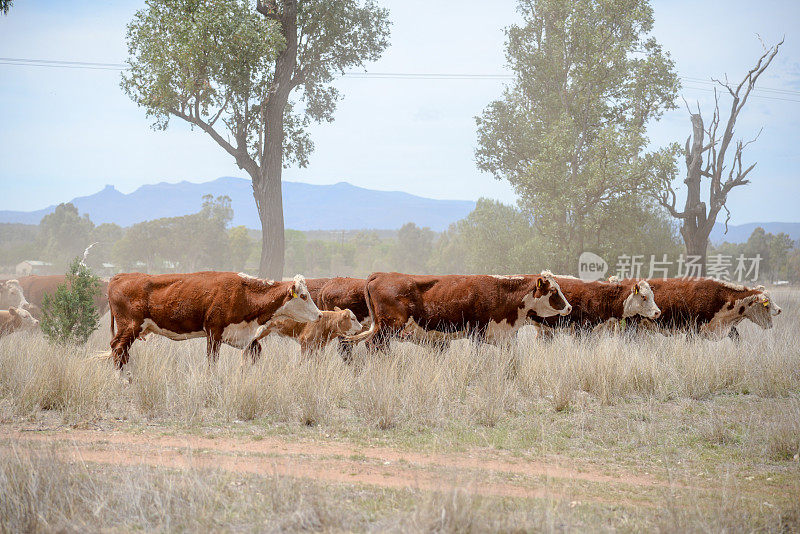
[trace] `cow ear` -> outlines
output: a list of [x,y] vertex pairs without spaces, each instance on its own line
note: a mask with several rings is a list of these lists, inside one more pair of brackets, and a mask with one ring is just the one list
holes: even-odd
[[341,311],[341,309],[337,306],[335,306],[333,311]]
[[539,278],[537,282],[537,288],[542,289],[544,286],[544,280],[543,278]]
[[20,315],[18,314],[18,310],[16,307],[12,306],[8,309],[8,311],[11,315],[16,317],[16,316]]
[[633,287],[632,292],[635,296],[636,295],[639,293],[639,288],[638,284],[636,284]]

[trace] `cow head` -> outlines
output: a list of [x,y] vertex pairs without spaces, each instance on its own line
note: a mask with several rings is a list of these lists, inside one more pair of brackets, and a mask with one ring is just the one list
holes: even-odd
[[279,309],[275,315],[280,316],[287,316],[292,319],[299,322],[310,322],[318,320],[322,315],[320,311],[312,300],[306,284],[305,278],[301,275],[296,275],[292,283],[287,290],[288,294],[287,300]]
[[8,310],[11,317],[11,331],[24,330],[31,330],[36,329],[39,325],[39,321],[32,316],[29,312],[23,309],[12,306]]
[[629,294],[623,302],[623,318],[630,317],[637,315],[650,319],[657,319],[662,313],[654,301],[654,295],[651,287],[647,281],[641,280],[636,283],[632,286]]
[[12,279],[0,283],[0,309],[7,309],[13,306],[20,307],[27,303],[20,284],[17,279]]
[[572,307],[567,301],[563,294],[559,285],[550,271],[544,271],[536,279],[536,285],[534,289],[526,298],[530,298],[529,312],[541,317],[549,317],[555,315],[567,315],[572,312]]
[[338,333],[345,335],[353,335],[362,331],[363,327],[354,314],[350,309],[343,310],[336,306],[333,311],[338,314],[337,321],[336,321]]
[[763,285],[756,288],[759,292],[744,299],[740,305],[739,314],[749,319],[759,326],[765,329],[773,328],[773,316],[779,315],[782,310],[772,299],[770,294],[764,290]]

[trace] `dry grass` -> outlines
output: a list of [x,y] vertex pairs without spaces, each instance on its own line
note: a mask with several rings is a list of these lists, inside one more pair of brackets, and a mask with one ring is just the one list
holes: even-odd
[[215,369],[207,364],[201,342],[173,342],[159,338],[137,343],[125,376],[118,375],[108,362],[91,356],[104,348],[106,334],[96,333],[88,347],[63,348],[50,346],[41,336],[9,336],[0,342],[0,391],[19,414],[29,415],[41,409],[59,411],[69,420],[94,419],[108,414],[150,418],[191,422],[262,419],[315,425],[357,420],[367,427],[389,429],[404,424],[435,429],[458,418],[491,428],[530,410],[532,405],[545,401],[557,412],[571,409],[584,394],[605,406],[641,399],[664,402],[683,398],[701,400],[722,394],[754,394],[763,398],[791,398],[800,392],[800,341],[793,325],[798,319],[797,308],[789,306],[788,314],[779,318],[777,328],[767,332],[748,326],[740,346],[727,339],[719,342],[652,335],[633,341],[618,337],[575,337],[564,334],[544,343],[524,331],[510,347],[478,346],[466,340],[455,342],[445,352],[407,343],[395,343],[391,353],[370,355],[358,349],[354,366],[344,365],[333,346],[307,360],[301,359],[295,342],[269,338],[260,363],[242,365],[238,351],[225,348]]
[[225,347],[215,369],[206,364],[202,342],[173,342],[157,337],[136,344],[126,376],[119,376],[108,362],[91,356],[105,348],[107,332],[97,332],[87,347],[52,347],[40,336],[11,335],[0,341],[0,391],[19,414],[29,415],[39,410],[57,410],[69,419],[92,419],[112,414],[192,422],[260,419],[315,425],[357,420],[367,427],[386,429],[404,425],[434,428],[458,419],[493,428],[545,400],[557,412],[571,409],[584,394],[605,406],[645,399],[664,402],[683,398],[701,400],[722,394],[754,394],[763,398],[790,398],[800,393],[800,341],[796,327],[799,308],[791,301],[773,331],[762,331],[753,326],[745,327],[742,344],[652,335],[633,341],[618,337],[574,337],[563,333],[550,342],[538,341],[528,332],[522,332],[515,343],[507,347],[479,346],[466,340],[455,342],[445,351],[407,343],[394,343],[391,354],[368,354],[358,349],[354,366],[343,365],[333,345],[306,361],[300,358],[297,345],[289,340],[267,339],[262,360],[254,365],[242,365],[238,351]]
[[[135,343],[127,375],[119,375],[107,361],[92,356],[107,349],[108,333],[102,326],[86,347],[50,347],[41,335],[11,335],[0,340],[0,418],[35,419],[46,413],[57,413],[69,424],[126,419],[133,422],[229,428],[232,421],[251,421],[261,429],[298,433],[308,426],[349,439],[377,439],[388,446],[452,448],[490,446],[540,454],[567,454],[601,462],[608,458],[649,469],[658,461],[700,469],[719,477],[719,464],[744,476],[745,470],[795,472],[800,445],[800,294],[784,292],[774,295],[785,311],[768,332],[749,324],[741,329],[742,343],[650,335],[634,340],[611,336],[575,337],[563,333],[544,343],[525,331],[508,347],[480,346],[466,340],[454,342],[447,350],[395,342],[389,354],[368,354],[358,347],[353,366],[344,365],[333,346],[304,361],[295,342],[267,338],[260,362],[243,366],[238,351],[225,347],[215,368],[207,366],[204,342],[174,342],[157,338]],[[424,531],[465,531],[489,528],[480,519],[481,502],[463,501],[471,496],[444,495],[427,504],[420,502],[402,518]],[[729,518],[702,525],[697,518],[710,510],[676,510],[662,522],[647,525],[665,530],[730,529],[729,524],[748,525],[732,500],[719,513]],[[538,510],[536,517],[513,516],[536,530],[562,530],[560,503]],[[142,529],[160,529],[132,511]],[[310,525],[325,521],[304,516]],[[758,527],[774,531],[772,522]],[[390,530],[398,524],[380,523]],[[46,499],[63,498],[51,493]]]
[[45,453],[31,448],[17,447],[0,455],[0,532],[121,531],[262,531],[266,529],[284,532],[346,530],[358,528],[364,522],[363,515],[354,506],[344,507],[341,493],[321,490],[318,486],[279,476],[247,477],[220,472],[195,470],[163,471],[145,467],[126,467],[97,469],[85,464],[65,463],[54,459],[55,451]]

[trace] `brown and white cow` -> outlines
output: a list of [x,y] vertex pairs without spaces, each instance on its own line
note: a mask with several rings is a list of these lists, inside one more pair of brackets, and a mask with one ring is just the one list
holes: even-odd
[[766,330],[773,326],[773,317],[781,314],[781,309],[762,286],[751,288],[741,285],[709,278],[669,278],[647,280],[653,290],[656,303],[662,311],[661,316],[653,321],[659,330],[667,332],[689,331],[711,339],[720,339],[731,333],[733,328],[747,318]]
[[[44,296],[48,294],[53,296],[59,286],[67,283],[66,275],[48,275],[44,276],[30,275],[14,280],[6,280],[0,287],[0,309],[11,305],[19,307],[24,307],[35,314],[42,307]],[[108,281],[100,279],[99,293],[94,298],[95,307],[101,317],[108,309],[108,302],[107,295]],[[28,302],[29,306],[24,306],[23,301]],[[21,292],[18,295],[18,288]]]
[[500,276],[494,275],[451,275],[439,276],[409,275],[397,273],[374,273],[366,280],[365,297],[372,322],[370,330],[345,339],[351,342],[366,340],[369,348],[385,348],[392,337],[400,336],[439,341],[471,336],[490,342],[496,342],[511,336],[531,317],[547,317],[555,315],[568,315],[572,308],[564,297],[555,279],[548,270],[539,275]]
[[[150,275],[139,273],[118,274],[111,279],[108,290],[108,299],[111,312],[112,352],[116,365],[121,368],[128,361],[130,345],[139,337],[152,332],[176,341],[204,337],[207,341],[207,354],[210,361],[216,361],[221,342],[245,350],[255,361],[261,350],[258,340],[267,334],[272,320],[286,317],[303,322],[315,321],[322,315],[311,298],[303,276],[298,275],[291,281],[277,282],[253,277],[242,273],[224,272],[199,272],[197,273]],[[118,329],[114,334],[115,321]]]
[[0,337],[18,331],[30,330],[38,328],[40,322],[32,316],[29,312],[23,309],[12,306],[7,310],[0,310]]
[[11,279],[0,282],[0,309],[7,309],[14,307],[22,309],[28,312],[36,319],[40,319],[42,314],[40,307],[29,302],[25,296],[20,282],[16,279]]
[[612,327],[622,319],[638,316],[650,319],[658,318],[661,312],[654,299],[653,291],[648,281],[634,279],[586,282],[572,276],[554,276],[566,298],[572,306],[572,313],[565,317],[535,318],[534,322],[546,329],[556,327],[577,327],[583,329],[598,329],[602,327]]
[[334,278],[315,278],[306,280],[309,292],[316,305],[323,311],[332,311],[336,308],[352,310],[358,321],[362,323],[369,318],[369,312],[364,297],[365,279],[345,277],[336,277]]
[[312,322],[299,322],[293,319],[285,318],[274,320],[269,330],[281,336],[295,338],[300,343],[302,355],[308,355],[314,350],[319,350],[333,340],[342,336],[356,334],[362,330],[362,326],[352,311],[348,309],[341,310],[337,307],[331,311],[322,311],[322,316],[319,320]]

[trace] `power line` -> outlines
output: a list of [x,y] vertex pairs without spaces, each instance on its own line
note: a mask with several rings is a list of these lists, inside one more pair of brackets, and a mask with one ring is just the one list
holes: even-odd
[[[513,80],[515,75],[507,74],[475,73],[422,73],[400,72],[345,72],[343,77],[354,79],[445,80],[483,80],[496,81]],[[121,63],[111,63],[23,58],[0,57],[0,65],[17,66],[28,66],[50,68],[61,68],[120,71],[129,69],[128,65]],[[750,96],[771,100],[800,103],[800,99],[782,98],[781,96],[800,96],[800,91],[758,86],[754,91],[771,93],[772,95],[754,94]],[[686,83],[719,86],[714,80],[684,76],[679,78]],[[685,89],[713,92],[713,88],[685,85]]]

